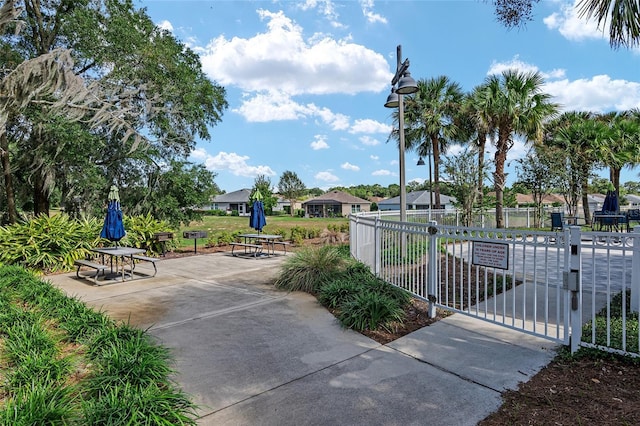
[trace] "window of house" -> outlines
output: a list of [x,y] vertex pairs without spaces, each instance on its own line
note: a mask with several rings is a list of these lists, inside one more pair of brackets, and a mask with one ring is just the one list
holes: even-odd
[[361,206],[358,204],[355,204],[351,205],[351,212],[353,213],[357,213],[361,211]]

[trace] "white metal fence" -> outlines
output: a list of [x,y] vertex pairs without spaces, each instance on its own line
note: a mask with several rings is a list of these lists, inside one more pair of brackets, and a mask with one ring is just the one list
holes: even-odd
[[640,298],[640,226],[632,233],[581,232],[577,226],[558,232],[534,231],[518,229],[465,228],[428,222],[428,212],[412,211],[412,222],[402,222],[383,213],[367,213],[350,216],[351,255],[370,266],[374,273],[389,283],[405,289],[417,297],[430,302],[430,313],[434,316],[436,307],[462,313],[565,344],[570,344],[574,352],[579,345],[605,348],[614,351],[639,355],[638,307]]

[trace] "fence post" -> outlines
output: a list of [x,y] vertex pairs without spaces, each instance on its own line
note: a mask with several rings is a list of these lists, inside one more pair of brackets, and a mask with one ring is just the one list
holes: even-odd
[[[569,233],[569,248],[569,257],[568,268],[565,266],[564,281],[564,287],[568,292],[570,299],[569,310],[570,326],[570,343],[571,353],[575,353],[579,348],[581,340],[582,330],[582,321],[581,264],[581,229],[577,226],[570,226],[568,231],[565,234],[565,238]],[[565,249],[567,248],[565,243]]]
[[430,221],[428,229],[428,262],[426,274],[427,290],[427,298],[429,302],[428,307],[428,318],[436,318],[436,304],[438,300],[437,293],[437,283],[438,279],[437,274],[438,250],[438,241],[436,223],[435,221]]
[[632,270],[631,285],[631,310],[634,312],[640,312],[640,226],[635,226],[633,229],[633,233],[634,237],[633,242]]
[[381,259],[381,241],[380,222],[380,218],[376,216],[374,224],[374,273],[376,276],[380,276],[381,264],[382,264]]

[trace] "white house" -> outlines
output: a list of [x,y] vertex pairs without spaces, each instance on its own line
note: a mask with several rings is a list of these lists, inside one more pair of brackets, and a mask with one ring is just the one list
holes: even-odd
[[[406,194],[406,210],[425,210],[430,208],[431,200],[435,200],[435,192],[431,198],[431,193],[425,190],[423,191],[414,191]],[[378,209],[382,211],[395,210],[400,210],[400,196],[395,197],[384,200],[378,202]],[[453,197],[440,194],[440,202],[442,209],[449,210],[455,209],[454,202],[457,200]]]

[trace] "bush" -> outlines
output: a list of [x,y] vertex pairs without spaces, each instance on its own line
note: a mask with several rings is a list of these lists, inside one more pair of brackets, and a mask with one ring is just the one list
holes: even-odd
[[307,232],[306,228],[298,226],[295,226],[290,229],[291,235],[291,241],[292,241],[296,244],[301,244],[306,237],[307,233]]
[[330,309],[338,309],[346,302],[353,299],[358,294],[362,291],[362,286],[357,282],[347,279],[338,279],[326,285],[321,288],[318,295],[318,301],[324,306]]
[[224,230],[222,231],[218,231],[212,234],[209,234],[206,245],[209,247],[215,247],[228,244],[235,241],[235,237],[231,231]]
[[[138,248],[143,248],[150,254],[158,255],[163,253],[163,246],[161,242],[156,241],[155,234],[159,232],[174,232],[168,222],[156,220],[149,214],[146,215],[142,215],[127,217],[124,218],[124,223],[127,234],[122,241],[126,245]],[[173,240],[165,242],[165,248],[171,250],[177,247],[177,243]]]
[[346,269],[347,261],[335,247],[329,246],[324,246],[319,248],[303,248],[292,256],[287,258],[283,264],[282,271],[274,283],[277,288],[292,291],[303,291],[314,295],[326,284],[337,277]]
[[93,219],[78,221],[62,213],[51,217],[44,215],[40,215],[25,223],[19,223],[0,228],[0,263],[10,265],[21,265],[34,270],[46,272],[52,272],[72,269],[75,260],[83,258],[89,254],[91,248],[96,246],[100,240],[99,236],[102,222],[97,219]]
[[374,292],[363,292],[358,294],[352,299],[348,300],[343,304],[338,318],[340,322],[344,327],[353,329],[359,331],[370,330],[374,330],[381,326],[383,327],[394,321],[402,321],[404,315],[404,311],[397,301],[388,296]]

